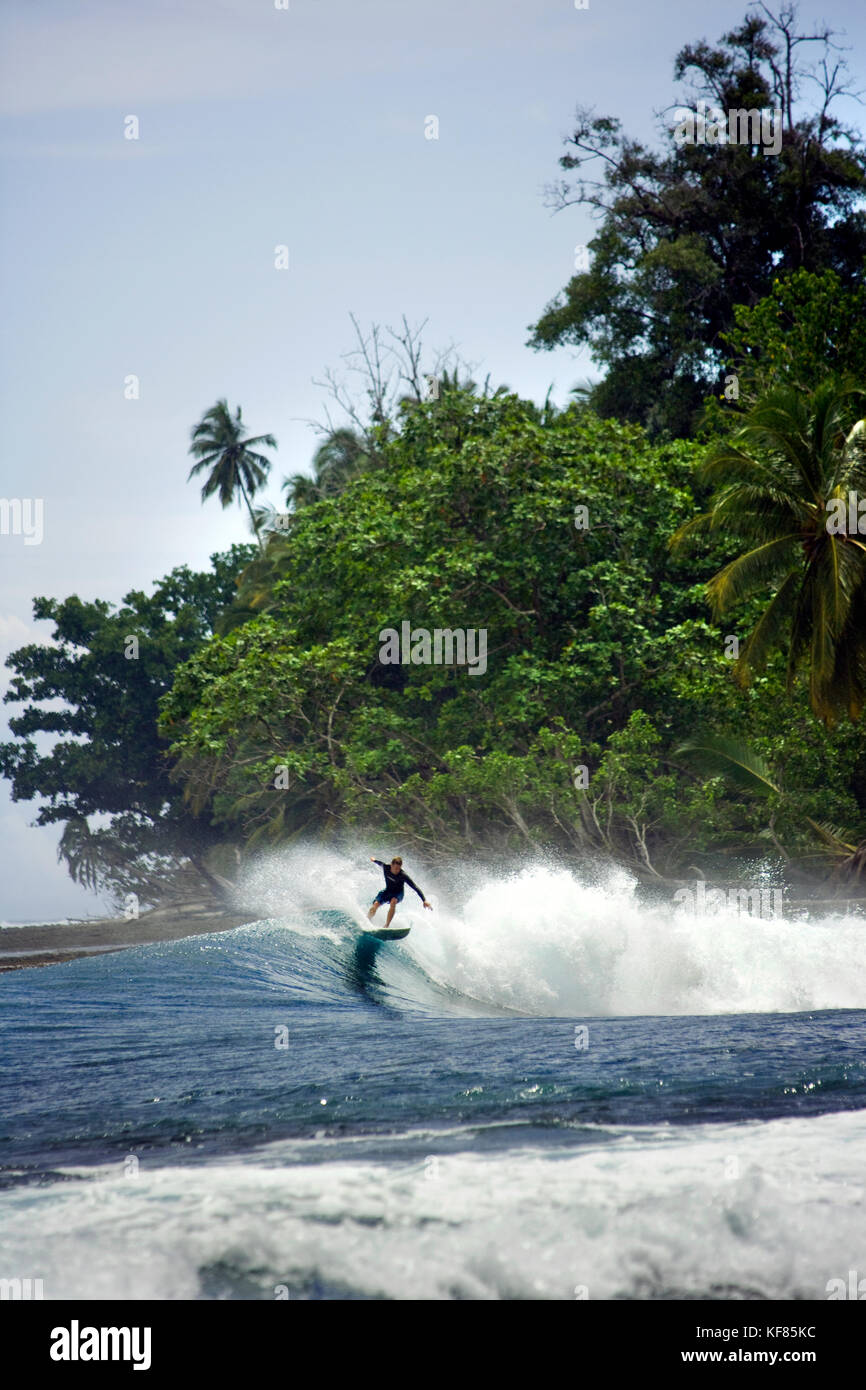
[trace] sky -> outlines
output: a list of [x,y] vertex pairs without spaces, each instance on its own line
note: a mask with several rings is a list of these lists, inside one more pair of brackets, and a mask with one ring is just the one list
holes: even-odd
[[[279,442],[266,499],[279,505],[282,478],[308,468],[327,403],[321,376],[354,346],[350,312],[365,326],[427,322],[423,338],[430,351],[453,345],[475,372],[533,399],[567,402],[569,389],[598,373],[585,353],[528,349],[528,327],[573,274],[576,247],[589,241],[596,227],[584,207],[553,213],[544,199],[578,104],[619,118],[627,132],[650,145],[658,142],[658,112],[674,103],[673,56],[687,42],[718,39],[742,20],[747,0],[667,4],[628,0],[475,0],[204,0],[6,0],[0,12],[0,283],[6,329],[0,349],[0,398],[3,414],[0,497],[44,499],[42,543],[0,534],[0,662],[24,643],[47,640],[51,625],[32,621],[33,596],[119,599],[182,564],[204,569],[212,553],[250,536],[240,509],[201,503],[198,482],[187,482],[189,430],[219,396],[240,405],[251,433],[273,432]],[[0,783],[0,921],[98,915],[107,903],[73,884],[55,856],[59,827],[33,828],[34,803],[13,803]],[[861,0],[802,1],[802,25],[824,22],[840,33],[857,86],[866,86],[866,7]],[[863,108],[848,101],[838,113],[862,129]],[[0,740],[18,706],[0,710]],[[288,270],[275,267],[278,246],[288,247]]]

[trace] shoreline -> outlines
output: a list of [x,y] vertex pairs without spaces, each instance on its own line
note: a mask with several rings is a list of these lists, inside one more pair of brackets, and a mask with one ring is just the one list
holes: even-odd
[[[87,956],[110,953],[145,945],[232,930],[261,919],[261,912],[233,912],[212,900],[202,900],[151,908],[136,919],[104,918],[8,927],[0,930],[0,973],[59,964]],[[785,905],[787,918],[804,922],[834,916],[866,918],[866,900],[862,897],[790,898]]]
[[235,913],[203,900],[182,905],[156,907],[142,913],[137,919],[111,918],[87,919],[71,922],[16,926],[0,930],[0,973],[21,969],[60,964],[86,956],[115,952],[139,946],[230,930],[260,919],[260,915],[252,912]]

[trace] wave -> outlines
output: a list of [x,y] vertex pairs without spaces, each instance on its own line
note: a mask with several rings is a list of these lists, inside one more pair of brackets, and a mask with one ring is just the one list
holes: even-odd
[[[429,914],[409,890],[398,912],[399,924],[413,928],[408,938],[370,951],[383,1002],[426,1009],[505,1011],[534,1016],[708,1015],[734,1013],[781,1013],[866,1008],[866,957],[863,919],[836,914],[810,921],[790,916],[758,917],[727,904],[715,912],[681,908],[675,900],[647,904],[632,876],[619,870],[593,882],[557,864],[538,862],[496,875],[466,863],[450,864],[447,874],[413,860],[410,870],[435,905]],[[314,951],[318,969],[327,964],[333,989],[343,989],[336,972],[365,923],[364,910],[380,885],[379,870],[358,856],[335,850],[297,847],[264,856],[248,873],[239,891],[242,904],[270,921],[269,933],[290,932]]]
[[384,1165],[355,1154],[347,1140],[333,1139],[329,1161],[310,1161],[301,1143],[274,1143],[245,1158],[188,1167],[141,1167],[132,1181],[121,1169],[69,1169],[63,1181],[41,1189],[37,1204],[26,1188],[3,1195],[5,1265],[43,1278],[45,1299],[346,1298],[439,1299],[827,1299],[829,1280],[849,1281],[849,1269],[866,1246],[862,1156],[866,1125],[862,1112],[746,1125],[702,1125],[689,1129],[599,1129],[570,1153],[516,1145],[504,1153],[473,1153],[470,1133],[462,1150],[436,1158],[419,1153]]

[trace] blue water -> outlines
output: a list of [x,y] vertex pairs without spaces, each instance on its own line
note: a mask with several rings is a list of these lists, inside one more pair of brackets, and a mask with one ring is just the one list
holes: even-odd
[[[647,1014],[568,1013],[569,989],[538,1015],[514,1004],[528,986],[550,995],[562,963],[562,924],[532,947],[539,963],[535,981],[509,981],[496,954],[484,989],[484,934],[451,942],[444,922],[436,938],[415,916],[413,936],[398,944],[360,940],[352,917],[322,908],[237,930],[0,976],[0,1274],[44,1278],[47,1297],[746,1297],[822,1298],[827,1279],[843,1276],[866,1252],[866,1008],[747,1011],[694,1011],[699,954],[720,931],[691,923],[691,946],[655,978],[664,1000],[678,971],[688,1011],[656,1014],[650,989]],[[806,940],[818,999],[835,981],[836,935]],[[659,926],[635,905],[635,921],[651,933]],[[617,914],[607,902],[592,931]],[[599,938],[595,964],[609,959]]]

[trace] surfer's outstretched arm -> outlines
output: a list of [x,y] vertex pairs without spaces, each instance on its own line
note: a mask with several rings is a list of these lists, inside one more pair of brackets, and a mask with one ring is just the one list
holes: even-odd
[[432,906],[426,899],[422,891],[409,876],[404,874],[405,883],[414,889],[414,890],[422,900],[422,903],[425,908],[432,910]]

